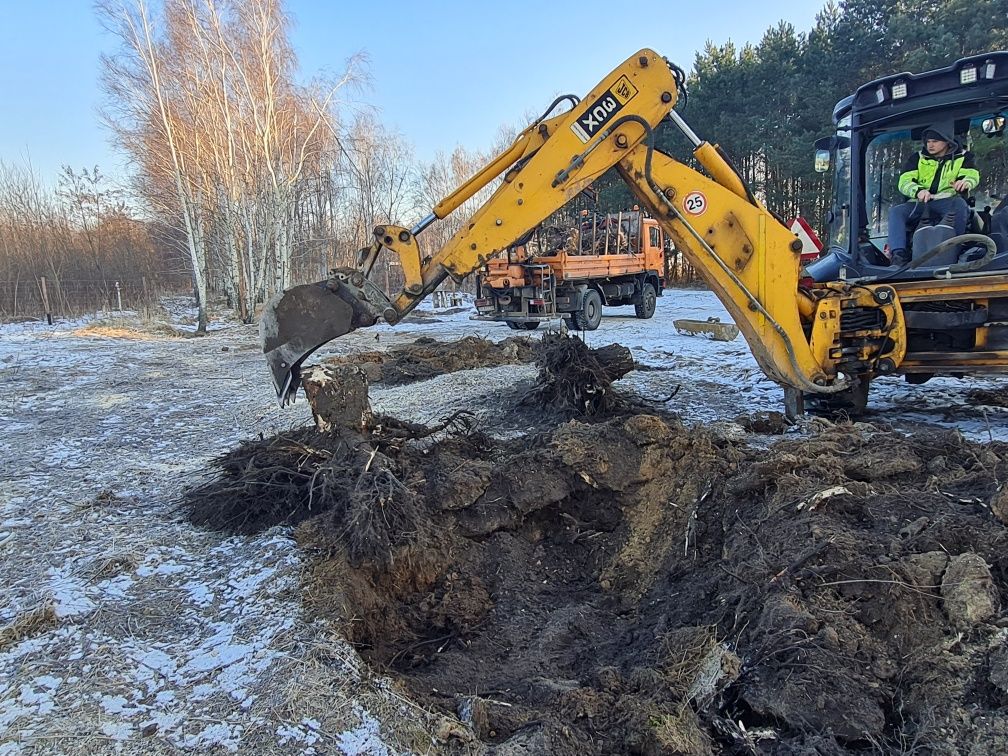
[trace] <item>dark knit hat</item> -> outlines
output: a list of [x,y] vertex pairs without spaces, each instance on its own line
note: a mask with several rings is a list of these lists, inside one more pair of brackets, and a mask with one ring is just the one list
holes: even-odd
[[929,138],[934,139],[938,139],[952,144],[956,144],[953,124],[940,122],[931,125],[925,128],[922,134],[922,141],[927,141]]

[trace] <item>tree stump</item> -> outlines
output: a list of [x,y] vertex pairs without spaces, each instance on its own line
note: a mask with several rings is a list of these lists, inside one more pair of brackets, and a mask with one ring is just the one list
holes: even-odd
[[316,425],[320,431],[329,431],[335,428],[364,433],[371,425],[372,413],[369,401],[367,375],[358,365],[334,364],[308,366],[301,371],[302,382]]
[[523,397],[522,402],[530,402],[551,410],[572,409],[582,414],[593,415],[612,410],[616,406],[617,398],[611,390],[612,383],[634,369],[634,362],[630,350],[621,345],[613,344],[597,349],[591,349],[577,336],[547,333],[538,344],[536,351],[536,363],[540,370],[535,386]]

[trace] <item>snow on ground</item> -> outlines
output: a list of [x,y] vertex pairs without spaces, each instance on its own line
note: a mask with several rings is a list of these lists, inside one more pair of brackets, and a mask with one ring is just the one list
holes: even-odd
[[[119,339],[84,334],[81,321],[50,326],[39,323],[0,326],[0,618],[0,686],[0,753],[169,753],[184,750],[373,754],[438,751],[431,734],[438,722],[400,697],[390,681],[371,677],[334,627],[304,619],[298,597],[299,555],[288,530],[277,528],[255,537],[228,537],[195,529],[181,519],[173,504],[176,494],[210,458],[242,440],[307,422],[306,404],[279,411],[252,327],[218,322],[206,338]],[[639,321],[628,307],[608,311],[599,330],[584,335],[591,346],[622,342],[648,370],[633,373],[620,383],[644,396],[660,399],[681,388],[669,405],[692,424],[731,419],[741,413],[780,408],[781,390],[763,376],[742,339],[727,343],[677,334],[671,322],[678,318],[729,317],[712,293],[673,289],[660,298],[654,319]],[[868,419],[902,427],[955,426],[976,440],[1008,440],[1005,408],[970,406],[968,389],[1004,387],[1005,379],[936,379],[920,387],[885,378],[873,385]],[[484,402],[503,384],[533,377],[535,368],[510,366],[450,375],[405,387],[371,390],[375,409],[420,421],[437,419],[466,403]],[[515,334],[502,324],[469,320],[470,310],[445,314],[427,306],[396,328],[383,325],[349,334],[321,354],[381,348],[427,336],[447,340],[475,333],[498,340]],[[173,303],[171,320],[182,325],[190,315]]]
[[372,679],[335,628],[302,619],[299,596],[300,557],[288,531],[278,528],[253,538],[230,538],[196,529],[182,521],[173,504],[176,493],[210,457],[259,432],[270,433],[305,421],[304,412],[278,411],[251,326],[221,327],[203,339],[119,339],[74,335],[81,322],[50,327],[27,324],[0,327],[0,470],[0,676],[0,753],[172,753],[180,750],[279,753],[372,753],[425,752],[431,744],[426,714],[404,701],[386,681]]

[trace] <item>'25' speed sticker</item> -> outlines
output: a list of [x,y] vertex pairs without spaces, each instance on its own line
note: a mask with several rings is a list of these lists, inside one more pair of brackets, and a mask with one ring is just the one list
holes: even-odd
[[707,209],[707,200],[704,194],[698,191],[693,191],[686,195],[683,201],[683,208],[687,214],[698,216],[704,213]]

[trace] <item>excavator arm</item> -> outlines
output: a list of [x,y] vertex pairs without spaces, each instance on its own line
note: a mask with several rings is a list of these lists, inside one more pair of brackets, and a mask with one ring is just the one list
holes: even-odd
[[[547,119],[559,100],[468,182],[439,203],[425,219],[411,229],[387,224],[375,228],[373,244],[361,251],[360,267],[334,270],[329,280],[292,288],[267,304],[261,327],[263,346],[282,405],[293,399],[298,387],[300,365],[318,346],[353,330],[383,320],[395,324],[448,277],[459,281],[546,219],[613,166],[708,282],[733,315],[762,368],[774,381],[801,391],[828,393],[846,388],[839,374],[883,372],[901,359],[903,324],[892,288],[837,285],[799,290],[799,244],[793,234],[756,200],[719,148],[699,139],[673,109],[683,85],[683,72],[653,51],[644,48],[616,68],[568,112]],[[417,237],[429,224],[449,214],[500,175],[502,184],[458,233],[429,259],[422,259]],[[694,155],[707,176],[654,149],[654,127],[669,117],[694,145]],[[391,299],[367,278],[375,263],[387,250],[398,256],[405,278],[403,290]]]
[[848,390],[851,380],[893,370],[905,354],[904,320],[892,287],[851,285],[839,282],[808,288],[799,287],[801,243],[796,236],[748,193],[719,149],[698,139],[685,123],[678,125],[695,144],[695,156],[713,179],[658,151],[639,146],[618,163],[619,172],[639,200],[659,222],[693,267],[699,270],[734,319],[762,370],[775,382],[802,392],[827,394]]

